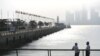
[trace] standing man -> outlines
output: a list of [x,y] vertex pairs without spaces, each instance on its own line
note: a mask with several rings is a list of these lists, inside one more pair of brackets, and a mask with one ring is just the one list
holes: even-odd
[[73,50],[75,50],[75,56],[79,56],[79,51],[80,53],[78,46],[78,44],[76,42],[72,49]]
[[86,42],[86,46],[87,44],[86,49],[86,56],[90,56],[90,47],[89,42]]

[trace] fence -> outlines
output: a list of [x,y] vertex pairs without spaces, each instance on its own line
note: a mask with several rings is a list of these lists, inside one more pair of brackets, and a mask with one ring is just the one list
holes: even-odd
[[[62,52],[62,51],[73,51],[74,52],[74,50],[71,49],[0,49],[0,50],[15,50],[16,56],[21,56],[19,55],[19,51],[46,51],[47,52],[47,56],[52,56],[52,53],[53,51],[61,51]],[[80,56],[85,56],[85,49],[80,49],[81,55]],[[95,51],[97,52],[100,51],[100,49],[92,49],[90,51]],[[94,56],[94,55],[91,55],[91,56]],[[68,54],[67,56],[69,56]],[[73,53],[73,54],[75,54]],[[99,52],[100,53],[100,52]],[[100,54],[99,54],[100,55]]]

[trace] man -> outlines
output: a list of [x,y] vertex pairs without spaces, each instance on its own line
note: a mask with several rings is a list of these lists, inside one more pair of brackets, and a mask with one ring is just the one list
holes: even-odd
[[86,49],[86,56],[90,56],[90,47],[89,42],[86,42],[86,46],[87,44]]
[[79,51],[80,53],[78,46],[77,42],[76,44],[75,42],[75,46],[73,46],[72,50],[75,50],[75,56],[79,56]]

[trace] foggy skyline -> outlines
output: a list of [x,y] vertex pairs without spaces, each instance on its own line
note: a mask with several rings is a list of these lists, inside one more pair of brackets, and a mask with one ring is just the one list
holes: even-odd
[[99,25],[100,23],[100,15],[99,11],[96,11],[96,9],[92,8],[89,10],[83,8],[83,9],[79,11],[75,11],[74,13],[68,12],[67,11],[66,17],[67,21],[66,19],[67,23],[67,24],[78,25]]
[[[56,21],[58,15],[60,19],[59,18],[60,22],[62,22],[66,23],[66,19],[67,21],[66,17],[66,13],[67,11],[72,12],[74,12],[80,10],[84,8],[88,9],[92,7],[98,9],[96,10],[100,10],[99,2],[100,2],[99,0],[0,0],[0,10],[4,11],[3,12],[3,17],[7,17],[7,13],[9,13],[9,17],[12,18],[13,16],[14,11],[17,10],[31,13],[39,15],[48,17],[56,19],[54,20]],[[25,20],[24,18],[23,20]]]

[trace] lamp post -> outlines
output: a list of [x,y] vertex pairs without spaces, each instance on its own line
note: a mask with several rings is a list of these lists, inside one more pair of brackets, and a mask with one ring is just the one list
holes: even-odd
[[1,20],[2,18],[2,8],[1,10]]

